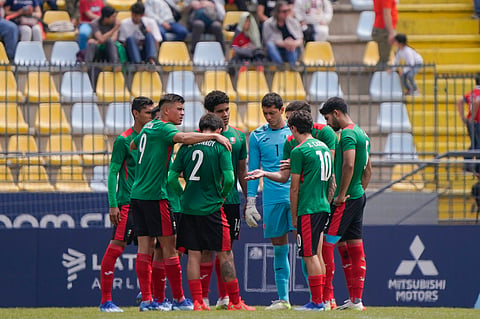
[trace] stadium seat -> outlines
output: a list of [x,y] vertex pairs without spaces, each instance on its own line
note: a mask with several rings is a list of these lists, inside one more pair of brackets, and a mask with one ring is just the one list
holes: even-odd
[[3,42],[0,42],[0,70],[11,70],[11,66],[9,64],[9,59],[6,52]]
[[10,168],[4,165],[0,165],[0,192],[15,192],[19,191],[19,187],[15,184],[12,173]]
[[168,72],[173,71],[192,71],[192,63],[187,46],[185,42],[175,41],[167,41],[161,43],[158,55],[158,60],[159,64],[163,67],[163,70]]
[[373,10],[373,0],[351,0],[352,8],[357,11],[362,11]]
[[61,97],[62,102],[92,102],[97,100],[96,96],[94,92],[88,74],[85,72],[73,71],[69,71],[64,73],[62,78],[60,91]]
[[58,171],[56,176],[56,180],[55,189],[62,192],[90,192],[91,190],[89,186],[85,175],[81,166],[62,166]]
[[7,161],[7,155],[8,155],[4,150],[4,146],[3,148],[4,142],[0,142],[0,164],[5,164]]
[[114,135],[118,135],[120,134],[132,126],[134,122],[130,103],[112,103],[108,105],[105,122],[106,130],[108,134]]
[[238,97],[240,101],[261,101],[264,95],[269,92],[267,81],[264,73],[260,71],[249,70],[249,71],[240,72],[238,75],[237,84],[237,91]]
[[178,94],[182,96],[187,101],[201,101],[202,97],[201,93],[195,80],[195,74],[191,71],[174,71],[169,73],[167,81],[167,85],[166,92]]
[[35,129],[37,133],[43,135],[48,134],[57,134],[61,133],[66,134],[70,134],[71,128],[64,111],[60,103],[41,103],[37,112],[35,123]]
[[6,101],[9,102],[23,102],[25,98],[22,93],[18,89],[16,79],[13,72],[8,70],[3,70],[5,71],[0,71],[0,102]]
[[412,134],[408,133],[390,133],[387,137],[384,151],[386,159],[397,160],[418,159],[418,157]]
[[56,41],[53,46],[50,59],[50,64],[54,66],[62,67],[67,66],[72,66],[77,63],[77,59],[76,55],[79,50],[78,42],[72,41]]
[[322,102],[327,100],[328,98],[338,96],[343,98],[343,92],[339,83],[338,74],[332,71],[317,71],[313,73],[308,91],[308,101]]
[[44,166],[30,165],[20,167],[18,178],[18,185],[19,189],[23,191],[34,192],[52,192],[55,190],[49,180],[46,170]]
[[220,70],[212,71],[214,70],[209,70],[204,73],[202,88],[202,94],[205,96],[210,92],[214,90],[220,90],[226,93],[229,97],[230,101],[236,101],[237,97],[237,93],[234,88],[229,74],[225,71]]
[[25,85],[24,94],[29,102],[35,103],[44,102],[60,102],[60,96],[53,80],[51,76],[50,72],[43,71],[43,72],[32,71],[28,73],[27,79],[27,83]]
[[291,71],[278,71],[274,74],[273,78],[271,91],[277,93],[281,96],[284,101],[303,100],[305,99],[305,89],[303,84],[301,75],[299,72]]
[[133,77],[131,89],[133,97],[144,96],[151,98],[155,102],[159,101],[160,97],[161,97],[163,88],[159,73],[158,72],[136,71]]
[[185,109],[185,113],[182,124],[178,126],[181,131],[188,132],[194,131],[198,129],[199,119],[200,121],[201,116],[205,114],[205,110],[203,104],[198,101],[187,101],[184,105]]
[[[43,17],[43,21],[48,25],[54,22],[71,22],[70,14],[66,11],[58,10],[50,10],[45,12]],[[72,31],[62,32],[51,32],[45,29],[45,40],[54,41],[67,41],[76,39],[76,33],[74,29]]]
[[215,70],[223,68],[226,66],[226,62],[224,54],[220,43],[215,41],[210,41],[206,42],[199,42],[196,44],[193,56],[193,63],[195,67],[203,67]]
[[[392,186],[392,190],[397,191],[420,191],[424,190],[425,186],[425,181],[422,172],[417,173],[404,179],[403,181],[396,183]],[[409,164],[398,164],[393,166],[391,180],[393,181],[397,180],[401,178],[419,167],[417,165]]]
[[107,166],[97,166],[93,167],[93,176],[90,182],[90,187],[92,191],[97,192],[107,192],[108,190],[107,186],[108,182],[108,173],[109,167]]
[[249,132],[251,132],[263,124],[264,124],[265,120],[264,116],[263,115],[261,104],[260,102],[250,102],[247,104],[246,121],[246,125]]
[[226,41],[232,41],[234,36],[235,31],[227,31],[226,28],[228,26],[234,25],[238,23],[241,15],[244,11],[227,11],[224,18],[223,23],[223,32],[225,40]]
[[83,165],[108,165],[110,158],[109,153],[108,142],[103,134],[84,134],[82,143],[83,147]]
[[15,103],[0,103],[0,134],[27,134],[29,131],[29,127],[25,120],[22,112],[19,106]]
[[44,163],[43,159],[38,156],[39,150],[36,142],[33,136],[29,135],[12,135],[8,141],[8,146],[7,151],[9,155],[14,155],[14,157],[10,157],[8,161],[14,165],[43,165]]
[[82,162],[80,155],[76,154],[77,150],[71,135],[63,134],[65,135],[50,135],[50,136],[46,143],[45,152],[49,154],[45,157],[45,161],[51,165],[80,165]]
[[371,37],[374,22],[375,18],[375,13],[372,11],[362,11],[360,14],[356,32],[357,34],[358,39],[362,41],[371,41],[372,39],[372,35]]
[[[362,60],[365,65],[374,66],[378,63],[379,59],[378,45],[377,42],[373,41],[368,41],[365,48],[363,60]],[[394,56],[394,48],[392,47],[388,64],[393,65],[395,57]]]
[[106,4],[113,7],[118,10],[130,10],[131,5],[132,5],[137,1],[135,0],[105,0]]
[[117,16],[117,21],[123,21],[124,19],[131,18],[131,13],[132,12],[128,11],[130,8],[128,8],[127,11],[122,10],[120,11],[118,11]]
[[113,102],[124,102],[130,100],[130,93],[128,89],[125,85],[125,80],[122,72],[116,72],[104,71],[99,73],[97,80],[96,87],[96,92],[98,99],[98,101],[106,103]]
[[72,123],[72,134],[84,134],[91,133],[102,134],[104,131],[104,123],[97,104],[93,103],[75,103],[72,107],[71,113]]
[[18,66],[44,66],[48,64],[42,44],[42,42],[36,41],[20,41],[17,45],[14,58],[14,63]]
[[375,71],[370,82],[369,90],[370,98],[374,101],[380,102],[385,101],[401,101],[403,97],[403,92],[400,80],[399,74],[395,72],[379,71]]
[[307,42],[305,46],[305,50],[302,58],[302,62],[306,65],[307,71],[314,71],[320,66],[335,66],[335,60],[332,47],[330,43],[325,41],[313,41],[311,42]]
[[229,104],[230,114],[229,125],[233,127],[237,128],[243,131],[246,129],[244,116],[238,111],[238,107],[236,103],[230,102]]
[[389,132],[411,132],[412,128],[406,108],[405,104],[398,102],[385,102],[380,104],[380,108],[377,119],[377,125],[382,133]]

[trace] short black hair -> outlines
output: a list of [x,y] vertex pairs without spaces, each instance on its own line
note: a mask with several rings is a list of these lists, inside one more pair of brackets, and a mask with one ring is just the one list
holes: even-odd
[[116,9],[110,6],[106,5],[101,10],[101,19],[108,18],[110,17],[117,12]]
[[407,36],[405,34],[399,33],[395,35],[394,40],[401,44],[406,45],[407,43]]
[[152,120],[155,119],[155,118],[157,114],[160,110],[159,106],[157,106],[153,108],[151,112],[151,116]]
[[131,13],[135,14],[139,14],[143,15],[145,12],[145,8],[142,2],[137,2],[133,4],[130,9]]
[[213,113],[216,106],[220,105],[221,104],[229,103],[229,98],[227,94],[225,92],[217,90],[215,90],[208,93],[205,97],[204,102],[204,106],[206,110]]
[[311,132],[313,127],[313,120],[310,112],[309,112],[305,110],[302,110],[298,111],[294,111],[290,116],[288,119],[288,127],[295,126],[298,132],[298,133],[302,134]]
[[268,93],[263,97],[261,103],[263,108],[264,107],[271,107],[273,106],[280,110],[283,106],[283,101],[280,95],[276,93],[272,92],[273,93]]
[[294,111],[298,111],[303,110],[307,111],[311,113],[311,108],[310,104],[304,101],[294,101],[290,103],[289,103],[286,108],[285,111],[287,112]]
[[199,126],[200,132],[203,132],[207,130],[214,131],[220,128],[221,128],[223,132],[224,126],[224,124],[222,119],[216,115],[211,113],[207,113],[200,118],[199,122]]
[[133,111],[135,110],[139,112],[147,106],[149,105],[153,105],[154,103],[150,98],[142,96],[139,96],[134,99],[132,103],[132,108],[131,110],[133,115]]
[[332,97],[327,100],[320,109],[319,112],[323,115],[329,114],[333,112],[334,110],[338,110],[345,114],[348,114],[348,108],[346,103],[344,99],[339,97]]
[[176,102],[183,104],[185,103],[185,99],[181,96],[177,94],[169,93],[170,94],[166,94],[163,96],[161,98],[158,105],[159,109],[161,109],[165,104],[172,103],[178,103]]

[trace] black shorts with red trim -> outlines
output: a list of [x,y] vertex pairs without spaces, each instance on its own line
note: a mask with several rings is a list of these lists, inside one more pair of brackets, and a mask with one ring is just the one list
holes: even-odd
[[177,238],[177,248],[183,247],[187,250],[191,250],[200,251],[204,250],[215,251],[231,251],[230,236],[230,229],[222,207],[220,210],[208,215],[195,215],[183,214],[180,223]]
[[239,238],[240,230],[241,219],[240,218],[240,204],[224,204],[223,208],[229,225],[230,225],[230,237],[231,241],[240,239]]
[[133,215],[135,234],[138,236],[148,236],[152,237],[176,235],[176,223],[169,203],[167,199],[157,200],[147,200],[131,199],[130,206],[130,211]]
[[328,221],[329,216],[328,212],[323,212],[319,213],[302,215],[297,217],[297,241],[298,255],[302,257],[310,257],[318,254],[317,252],[321,235],[322,231],[323,232]]
[[366,202],[366,196],[364,193],[363,196],[356,199],[348,199],[345,203],[340,206],[331,206],[332,215],[331,215],[327,231],[324,233],[330,236],[341,238],[342,242],[344,240],[362,239],[363,219],[363,214]]
[[136,242],[136,238],[134,228],[133,214],[129,214],[129,205],[122,205],[118,207],[120,211],[120,220],[118,225],[114,225],[111,239],[120,241],[125,242],[129,245],[132,241]]

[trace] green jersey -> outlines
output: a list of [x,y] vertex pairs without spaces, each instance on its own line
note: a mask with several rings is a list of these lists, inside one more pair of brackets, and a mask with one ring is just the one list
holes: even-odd
[[133,141],[138,149],[137,164],[135,174],[136,178],[132,188],[131,198],[143,200],[155,200],[168,199],[167,188],[167,177],[174,145],[173,138],[179,131],[174,124],[160,120],[153,120],[147,123],[139,134]]
[[136,150],[130,151],[130,143],[138,134],[132,127],[123,132],[122,134],[117,137],[114,143],[111,157],[108,180],[108,193],[109,207],[118,207],[122,205],[126,205],[130,203],[130,195],[134,179],[137,152]]
[[178,173],[183,173],[186,183],[185,189],[181,197],[182,209],[182,213],[192,215],[208,215],[218,211],[221,207],[224,200],[222,196],[222,180],[224,171],[233,171],[232,162],[230,153],[225,147],[214,140],[210,140],[191,145],[183,145],[178,152],[171,170]]
[[329,180],[332,174],[333,159],[330,151],[326,144],[314,138],[309,138],[292,150],[291,155],[291,174],[300,174],[300,184],[298,198],[298,216],[323,212],[330,213],[330,205],[328,201],[328,192]]
[[342,175],[343,157],[343,153],[348,150],[355,150],[355,158],[353,175],[346,193],[346,195],[350,195],[349,199],[355,199],[359,198],[364,194],[364,190],[361,184],[363,173],[368,162],[370,150],[370,140],[366,133],[356,124],[350,124],[342,130],[338,146],[335,153],[335,172],[337,184],[335,195],[336,196],[339,192]]
[[228,138],[232,146],[232,150],[231,154],[234,174],[235,180],[234,186],[232,190],[226,199],[224,204],[240,204],[239,195],[237,187],[238,177],[238,162],[247,158],[246,138],[244,133],[238,129],[231,126],[227,126],[227,129],[221,134]]
[[[171,211],[174,213],[180,213],[181,211],[181,207],[180,198],[176,192],[174,191],[167,185],[167,189],[168,199],[171,207]],[[173,155],[171,158],[171,164],[173,164],[174,160]]]
[[[327,125],[318,123],[314,123],[312,131],[312,137],[325,143],[330,150],[335,150],[338,144],[337,135],[331,127]],[[283,160],[289,159],[292,151],[298,144],[293,137],[293,135],[290,135],[284,145],[283,156]]]

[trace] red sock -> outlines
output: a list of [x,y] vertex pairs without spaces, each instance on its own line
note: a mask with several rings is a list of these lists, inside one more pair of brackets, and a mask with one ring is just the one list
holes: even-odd
[[366,271],[366,263],[364,251],[363,242],[357,242],[359,243],[348,244],[348,251],[352,261],[352,293],[351,297],[355,302],[355,298],[362,299],[363,290]]
[[348,248],[346,244],[342,244],[337,246],[342,260],[342,265],[349,293],[349,296],[351,299],[353,294],[352,289],[352,260],[348,250]]
[[188,282],[193,301],[196,301],[200,303],[200,304],[203,303],[202,294],[202,283],[200,279],[195,279],[193,280],[188,280]]
[[165,298],[166,274],[165,265],[163,261],[152,261],[152,288],[153,298],[160,302],[163,302]]
[[233,280],[228,282],[223,283],[228,293],[229,299],[229,301],[233,304],[237,304],[240,302],[239,291],[238,280],[236,279]]
[[229,296],[228,290],[226,287],[221,275],[221,269],[220,262],[218,258],[218,256],[216,256],[215,259],[215,269],[217,280],[218,290],[219,298],[224,298],[227,296]]
[[112,285],[114,277],[115,265],[117,259],[123,252],[124,248],[120,246],[109,244],[101,262],[101,288],[102,298],[101,303],[112,300],[111,292],[112,290]]
[[329,301],[334,298],[333,289],[333,279],[335,270],[334,255],[334,251],[335,245],[330,243],[324,242],[322,248],[322,255],[325,265],[326,269],[325,282],[323,290],[323,297],[325,301]]
[[179,260],[178,256],[176,257],[172,257],[164,260],[166,272],[166,274],[171,286],[173,298],[177,301],[183,301],[184,295],[182,285],[182,280],[181,269]]
[[325,275],[313,275],[315,276],[310,276],[308,277],[308,281],[312,297],[313,302],[318,304],[323,302],[323,287],[322,283],[324,283],[325,277]]
[[213,262],[209,262],[207,263],[201,263],[200,266],[200,278],[202,286],[202,294],[203,298],[208,298],[210,282],[213,268]]
[[136,270],[142,296],[142,301],[148,301],[152,300],[151,287],[151,283],[152,261],[152,255],[146,254],[137,253],[136,266]]

